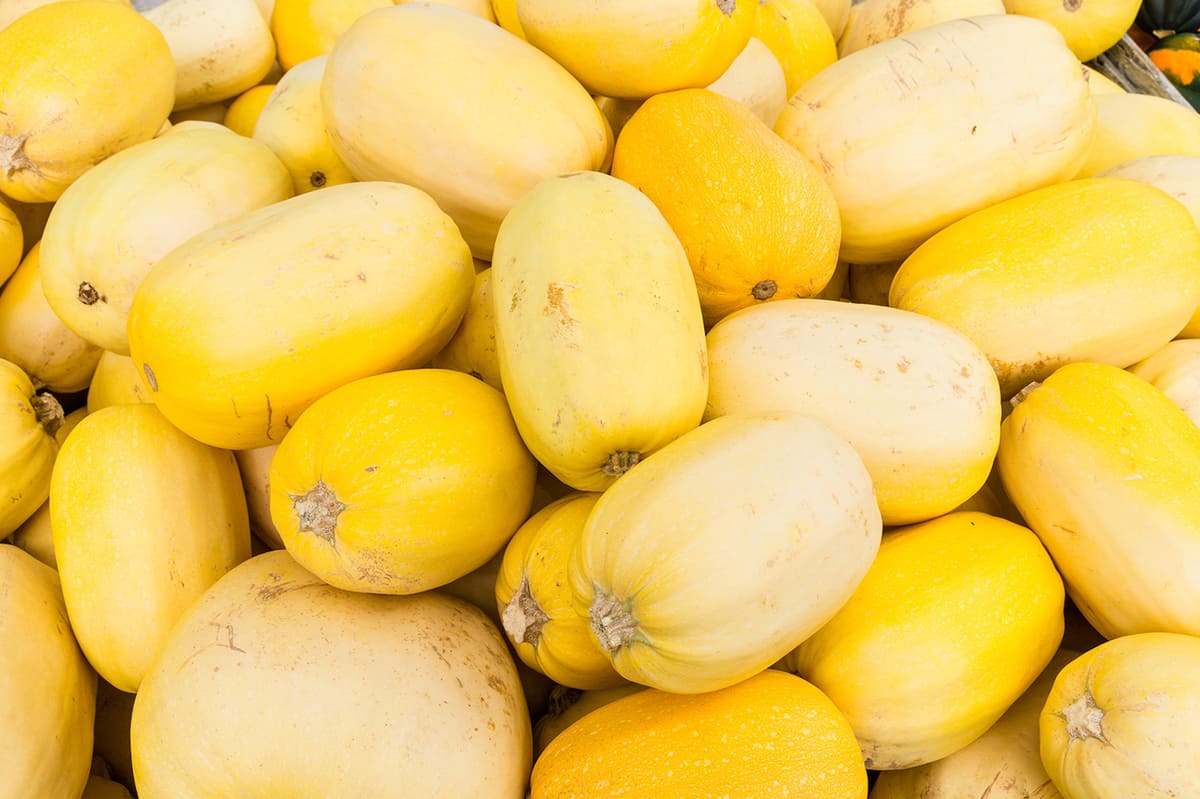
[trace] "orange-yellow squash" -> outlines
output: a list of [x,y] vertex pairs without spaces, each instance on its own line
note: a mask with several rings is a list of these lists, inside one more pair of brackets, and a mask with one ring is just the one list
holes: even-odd
[[784,665],[821,688],[849,718],[869,768],[884,770],[911,768],[941,759],[970,744],[995,723],[1034,681],[1059,648],[1064,628],[1064,584],[1035,534],[1028,528],[979,513],[961,512],[886,533],[876,559],[856,592],[827,624],[788,655]]
[[129,350],[157,405],[169,420],[195,439],[230,450],[277,444],[307,406],[334,388],[360,377],[423,364],[449,340],[466,310],[475,274],[468,248],[450,219],[425,192],[399,183],[363,182],[331,187],[261,208],[209,229],[176,248],[150,270],[135,293],[128,320]]
[[771,665],[828,621],[856,589],[878,549],[882,524],[868,473],[855,449],[821,422],[796,412],[731,414],[704,423],[648,457],[606,490],[587,520],[569,570],[578,613],[589,617],[593,632],[623,677],[652,687],[684,694],[711,691],[742,681]]
[[410,594],[439,587],[476,569],[498,553],[529,514],[537,466],[517,432],[501,392],[462,372],[437,369],[411,369],[360,378],[329,392],[304,411],[275,451],[269,473],[270,515],[289,553],[306,569],[341,589],[396,594]]
[[649,688],[597,708],[559,734],[539,756],[532,772],[531,799],[603,799],[614,796],[644,796],[656,799],[695,799],[699,797],[806,797],[810,799],[866,799],[868,778],[852,731],[840,711],[821,691],[797,676],[770,669],[731,687],[699,695],[679,695]]

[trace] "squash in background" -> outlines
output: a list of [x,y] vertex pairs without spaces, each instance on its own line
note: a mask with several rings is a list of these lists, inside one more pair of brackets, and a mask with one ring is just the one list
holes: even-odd
[[852,11],[853,0],[810,0],[819,11],[825,19],[832,34],[835,39],[841,36],[847,24]]
[[0,31],[0,94],[4,99],[4,113],[0,122],[0,192],[23,202],[35,203],[56,201],[68,185],[95,164],[129,146],[151,138],[167,118],[174,104],[175,66],[167,41],[156,27],[131,7],[105,0],[73,0],[48,4],[28,12]]
[[982,736],[1028,688],[1057,652],[1064,630],[1064,584],[1037,536],[1029,528],[980,513],[960,512],[886,533],[874,562],[855,592],[827,624],[787,655],[782,665],[818,686],[845,713],[859,740],[868,768],[882,770],[913,768],[949,756]]
[[766,44],[756,37],[751,37],[742,51],[726,71],[716,80],[707,86],[708,90],[736,101],[745,106],[771,129],[787,101],[785,76],[779,61]]
[[[61,0],[0,0],[0,29],[6,27],[19,17],[34,9]],[[108,0],[132,8],[132,0]]]
[[986,353],[999,378],[1002,394],[1009,398],[1031,381],[1043,379],[1062,364],[1083,361],[1105,362],[1123,368],[1149,355],[1177,335],[1200,304],[1200,232],[1185,207],[1161,189],[1138,181],[1113,178],[1092,178],[1065,182],[1026,193],[974,213],[934,235],[907,258],[890,285],[890,305],[936,318],[969,337]]
[[1001,413],[1000,391],[995,374],[982,350],[959,332],[927,316],[891,308],[812,299],[789,299],[745,309],[718,322],[708,333],[709,393],[704,418],[774,409],[800,412],[823,422],[853,445],[869,471],[885,526],[920,522],[947,513],[974,494],[985,482],[998,448]]
[[357,179],[396,181],[423,189],[454,220],[476,257],[490,261],[498,225],[518,199],[543,179],[569,171],[606,169],[612,149],[611,131],[592,98],[573,76],[546,54],[483,19],[444,5],[412,3],[372,12],[347,31],[330,53],[321,87],[323,113],[335,151]]
[[1080,64],[1051,24],[1016,15],[1001,14],[946,21],[890,39],[842,58],[813,77],[790,100],[774,128],[825,174],[837,199],[842,221],[841,258],[852,263],[879,263],[903,258],[933,233],[962,217],[1007,198],[1073,177],[1089,154],[1096,114]]
[[[762,40],[778,59],[785,75],[786,91],[785,103],[811,77],[838,60],[836,34],[831,32],[829,23],[815,2],[808,0],[760,0],[753,36]],[[774,121],[767,123],[773,126]]]
[[623,98],[644,98],[667,91],[706,86],[726,71],[752,35],[759,0],[658,0],[652,4],[633,0],[609,0],[603,4],[578,0],[516,0],[515,8],[525,40],[560,63],[592,93]]
[[0,798],[15,799],[78,797],[84,789],[92,761],[94,715],[96,707],[97,675],[84,657],[72,633],[56,572],[15,546],[0,543],[0,648],[6,661],[0,672],[0,709],[10,734],[0,752]]
[[375,10],[393,6],[393,0],[276,0],[270,18],[270,31],[276,44],[279,62],[285,73],[297,64],[315,57],[328,54],[340,36],[359,18]]
[[867,775],[852,733],[839,709],[817,688],[793,675],[770,669],[731,687],[699,695],[678,695],[650,688],[618,699],[588,713],[553,739],[534,763],[530,799],[552,799],[568,796],[578,799],[600,799],[616,795],[652,796],[656,799],[691,799],[702,796],[793,796],[826,799],[867,799]]
[[461,323],[450,341],[432,358],[432,365],[437,368],[451,369],[472,375],[498,390],[503,391],[495,337],[495,313],[492,294],[492,274],[489,266],[476,274],[471,298]]
[[229,104],[222,122],[224,126],[243,136],[252,137],[256,123],[263,107],[277,84],[271,83],[256,85],[243,92]]
[[1040,718],[1041,758],[1048,774],[1066,798],[1122,799],[1194,795],[1200,758],[1200,733],[1195,722],[1200,710],[1200,638],[1189,635],[1155,632],[1123,636],[1094,647],[1064,667],[1055,681]]
[[877,553],[882,526],[869,475],[857,451],[824,424],[794,411],[726,415],[700,425],[651,455],[604,492],[587,521],[569,571],[578,613],[589,618],[593,632],[622,677],[677,694],[713,691],[739,682],[770,666],[825,624],[854,592]]
[[1003,0],[1004,7],[1009,13],[1023,15],[1043,20],[1055,26],[1063,36],[1068,46],[1082,62],[1092,60],[1115,45],[1133,25],[1141,4],[1140,0]]
[[839,58],[879,42],[950,19],[971,17],[988,14],[1006,14],[1004,0],[864,0],[854,4],[850,19],[838,42]]
[[1166,98],[1133,92],[1097,94],[1093,97],[1097,118],[1094,140],[1076,176],[1080,178],[1094,176],[1128,161],[1146,156],[1170,154],[1200,156],[1200,115],[1193,109]]
[[0,287],[16,271],[26,251],[24,244],[24,233],[20,219],[14,209],[8,204],[12,201],[6,201],[0,196]]
[[1183,410],[1196,424],[1200,426],[1200,339],[1181,339],[1170,342],[1147,358],[1129,367],[1131,373],[1151,383]]
[[1072,599],[1090,624],[1108,639],[1152,630],[1200,634],[1200,585],[1193,577],[1200,569],[1200,494],[1193,489],[1200,484],[1200,428],[1158,388],[1125,370],[1104,364],[1078,363],[1063,366],[1026,394],[1003,424],[998,461],[1006,491],[1056,562]]
[[531,765],[530,721],[515,668],[503,640],[483,612],[464,601],[433,591],[411,596],[385,596],[334,589],[300,567],[286,551],[272,551],[245,562],[208,590],[177,624],[161,656],[135,698],[131,732],[133,763],[139,799],[203,799],[221,794],[256,799],[309,795],[358,797],[443,796],[459,799],[523,799]]
[[535,760],[551,741],[575,722],[592,711],[620,698],[639,691],[648,690],[646,686],[626,682],[618,686],[584,691],[556,686],[551,692],[546,713],[537,718],[533,727],[534,745],[533,749]]
[[264,447],[235,451],[234,455],[237,462],[246,499],[251,531],[260,540],[272,549],[284,549],[284,543],[270,516],[269,475],[270,465],[278,445],[269,445]]
[[130,403],[152,403],[153,399],[131,358],[105,349],[100,357],[87,390],[86,401],[86,411],[93,412],[111,405]]

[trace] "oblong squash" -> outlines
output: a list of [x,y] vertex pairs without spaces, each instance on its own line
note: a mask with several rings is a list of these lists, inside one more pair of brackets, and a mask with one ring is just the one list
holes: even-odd
[[977,739],[1026,691],[1057,651],[1064,631],[1064,588],[1053,562],[1030,529],[981,513],[959,512],[887,533],[872,566],[852,597],[827,624],[786,656],[785,665],[823,690],[847,716],[857,736],[869,769],[887,770],[911,768],[946,757]]
[[321,88],[322,108],[334,150],[358,180],[388,180],[409,184],[428,192],[455,221],[476,257],[489,260],[499,224],[518,199],[542,179],[567,171],[605,169],[612,152],[612,133],[585,88],[551,57],[484,19],[451,7],[426,3],[410,3],[369,12],[346,31],[331,50]]
[[461,323],[447,345],[434,355],[431,362],[434,367],[462,371],[480,379],[497,390],[503,390],[495,337],[495,314],[492,292],[492,270],[488,267],[476,273],[472,295]]
[[174,428],[152,404],[127,404],[107,407],[85,417],[65,441],[56,460],[50,486],[51,524],[56,558],[72,626],[88,659],[105,680],[122,691],[135,692],[179,617],[218,578],[251,554],[246,506],[233,454],[201,444]]
[[507,544],[495,585],[495,599],[501,614],[502,627],[521,660],[563,686],[585,690],[613,687],[628,682],[613,669],[610,659],[592,634],[587,618],[575,612],[570,584],[564,579],[587,518],[601,494],[596,493],[574,493],[552,503],[532,516],[520,527]]
[[337,588],[378,593],[410,594],[439,587],[476,569],[498,553],[529,514],[537,466],[518,435],[502,393],[461,372],[436,369],[411,369],[360,378],[328,392],[305,410],[277,448],[269,472],[270,512],[283,543],[301,565]]
[[96,674],[84,657],[71,630],[57,574],[16,546],[0,544],[0,651],[4,651],[5,667],[0,670],[0,717],[12,733],[0,751],[0,796],[4,799],[79,797],[85,787],[92,762],[93,736],[97,683]]
[[[835,62],[838,57],[836,41],[837,35],[831,29],[831,24],[818,4],[807,0],[759,0],[759,7],[753,35],[766,43],[781,64],[785,77],[785,103],[813,75]],[[844,3],[848,11],[850,4],[844,0],[833,0],[837,3]]]
[[644,98],[667,91],[705,86],[719,77],[732,63],[752,34],[759,0],[658,0],[654,4],[631,0],[609,0],[603,4],[554,0],[516,0],[515,8],[524,38],[560,63],[592,93],[621,98]]
[[1196,790],[1197,766],[1200,761],[1200,685],[1195,676],[1200,670],[1200,638],[1189,635],[1155,632],[1124,636],[1098,645],[1064,667],[1055,682],[1040,717],[1041,757],[1047,772],[1065,797],[1093,797],[1097,799],[1149,799],[1153,797],[1190,796]]
[[531,778],[531,799],[553,799],[564,796],[593,799],[617,795],[652,796],[656,799],[692,799],[703,796],[797,796],[827,799],[866,799],[867,775],[846,719],[820,690],[793,675],[770,669],[726,689],[688,697],[650,689],[623,697],[592,711],[556,737],[538,757]]
[[[224,794],[253,799],[308,795],[360,797],[443,796],[464,799],[522,799],[530,770],[530,724],[513,661],[501,636],[481,611],[462,600],[433,591],[411,596],[382,596],[334,589],[300,567],[284,550],[257,555],[221,579],[185,614],[135,700],[131,730],[133,765],[140,799],[200,799]],[[249,706],[265,709],[261,715],[244,712]]]
[[56,201],[68,185],[94,165],[126,147],[153,137],[173,108],[176,70],[168,44],[159,30],[132,7],[100,0],[71,0],[67,3],[50,3],[26,13],[0,31],[0,170],[0,191],[22,202],[36,203]]
[[821,420],[854,446],[869,471],[885,526],[925,521],[950,511],[974,494],[986,481],[999,443],[1001,404],[998,382],[985,355],[968,338],[932,318],[890,308],[813,299],[789,299],[745,309],[718,322],[707,335],[710,375],[705,418],[775,409],[792,410]]
[[1003,0],[1004,9],[1009,13],[1023,15],[1043,20],[1053,25],[1063,36],[1068,46],[1081,61],[1089,61],[1112,47],[1123,37],[1133,24],[1141,5],[1140,0]]
[[628,183],[598,172],[582,172],[546,179],[518,202],[501,227],[492,268],[496,347],[505,394],[523,439],[538,461],[568,486],[585,491],[601,491],[639,460],[700,423],[707,391],[707,370],[702,317],[694,278],[679,240],[650,200]]
[[21,221],[15,210],[7,202],[0,198],[0,286],[5,282],[17,269],[26,251],[24,233]]
[[853,12],[838,42],[838,54],[842,57],[880,42],[951,19],[1006,13],[1004,0],[863,0],[854,4]]
[[1151,383],[1183,410],[1196,424],[1200,426],[1200,339],[1181,339],[1170,342],[1147,358],[1129,367],[1131,373]]
[[[810,79],[788,102],[775,129],[824,172],[837,198],[843,225],[841,257],[849,262],[877,263],[902,258],[939,229],[972,212],[1027,191],[1074,177],[1089,152],[1096,114],[1080,64],[1051,24],[1025,17],[1000,14],[944,21],[894,38],[842,58]],[[1018,48],[1023,57],[1011,58]]]
[[1086,158],[1075,177],[1089,177],[1131,160],[1147,156],[1170,154],[1200,156],[1200,116],[1194,109],[1166,98],[1135,92],[1103,93],[1092,97],[1098,115],[1095,133]]
[[167,134],[129,148],[91,169],[66,191],[51,211],[41,243],[42,284],[50,305],[70,330],[90,343],[128,356],[127,319],[134,293],[152,266],[187,239],[244,213],[287,199],[294,193],[285,168],[266,146],[239,136],[215,123],[194,124],[173,129]]
[[939,319],[969,337],[988,355],[1006,397],[1068,362],[1095,361],[1125,367],[1149,355],[1177,335],[1200,304],[1200,232],[1183,205],[1154,186],[1131,180],[1098,178],[1070,181],[1036,190],[977,212],[939,232],[908,257],[891,282],[889,304]]
[[48,497],[53,464],[59,449],[55,434],[63,420],[63,408],[51,393],[37,391],[26,373],[17,365],[0,358],[0,433],[0,539],[6,537],[36,511]]
[[784,72],[778,59],[763,41],[755,37],[751,37],[742,51],[720,77],[706,87],[708,90],[739,102],[771,128],[787,102],[786,83]]
[[1193,578],[1200,570],[1200,466],[1200,428],[1167,396],[1144,379],[1110,365],[1077,362],[1061,367],[1025,396],[1002,425],[998,463],[1006,491],[1055,560],[1073,600],[1091,625],[1107,638],[1149,631],[1168,631],[1200,635],[1200,584]]
[[277,45],[279,63],[285,72],[306,60],[328,54],[339,37],[359,18],[371,11],[393,5],[395,0],[276,0],[270,18],[271,33]]
[[701,425],[650,456],[604,492],[587,521],[569,572],[578,612],[589,617],[594,632],[621,675],[640,684],[680,693],[709,692],[745,679],[771,665],[824,624],[852,594],[876,554],[882,526],[866,467],[851,446],[822,423],[792,411],[723,416]]
[[469,251],[454,225],[426,193],[399,183],[364,182],[346,184],[295,197],[242,215],[199,234],[156,263],[138,288],[130,310],[128,328],[131,354],[163,414],[187,434],[214,446],[240,450],[278,443],[306,406],[330,390],[359,377],[422,364],[449,340],[465,311],[475,274]]

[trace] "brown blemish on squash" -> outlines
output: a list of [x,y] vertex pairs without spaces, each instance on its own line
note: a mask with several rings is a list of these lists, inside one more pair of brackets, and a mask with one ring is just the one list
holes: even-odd
[[754,285],[751,291],[752,296],[759,301],[764,301],[773,297],[777,292],[778,287],[775,281],[770,279],[765,279]]
[[543,311],[547,317],[557,317],[558,323],[565,328],[573,327],[577,321],[571,314],[569,306],[565,298],[564,285],[557,283],[549,283],[546,290],[546,304]]
[[65,416],[63,408],[57,399],[51,393],[44,392],[34,395],[29,401],[34,411],[37,421],[50,436],[54,436],[63,423]]
[[629,644],[637,638],[638,622],[632,614],[629,604],[598,590],[589,610],[590,623],[594,634],[603,648],[610,653]]
[[716,0],[716,3],[719,9],[727,16],[732,16],[736,8],[736,0]]
[[288,494],[299,522],[300,532],[310,532],[336,548],[336,532],[338,516],[348,507],[342,502],[321,478],[306,494]]
[[[143,371],[147,380],[147,382],[152,392],[158,392],[158,386],[156,377],[152,369],[148,363],[143,363]],[[235,415],[236,413],[236,404],[235,406]]]
[[902,356],[896,365],[897,369],[900,373],[907,373],[910,367],[912,362],[906,357]]
[[1068,12],[1074,12],[1079,10],[1082,6],[1084,0],[1063,0],[1063,8]]
[[505,631],[516,644],[527,643],[537,648],[544,625],[550,619],[532,595],[527,574],[523,574],[521,582],[516,592],[502,610],[501,619]]
[[327,183],[327,178],[325,174],[319,170],[311,173],[309,177],[309,183],[314,188],[319,188],[324,187]]
[[79,284],[77,296],[78,300],[86,306],[90,306],[104,299],[96,289],[89,282],[85,281]]

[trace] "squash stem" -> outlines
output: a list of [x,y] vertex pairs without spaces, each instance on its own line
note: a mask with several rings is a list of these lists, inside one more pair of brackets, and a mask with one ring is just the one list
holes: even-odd
[[1089,738],[1095,738],[1107,743],[1102,728],[1102,722],[1105,712],[1097,706],[1090,691],[1086,692],[1064,710],[1062,716],[1066,722],[1068,737],[1073,741]]
[[505,631],[516,644],[528,643],[536,648],[541,636],[542,629],[549,618],[532,595],[527,575],[523,575],[520,586],[503,610],[501,616],[502,623]]
[[288,494],[298,519],[300,532],[309,532],[326,541],[336,548],[335,536],[338,518],[347,505],[341,502],[336,494],[319,478],[314,487],[304,494]]
[[614,477],[618,477],[622,475],[638,463],[641,458],[641,453],[634,451],[619,451],[611,454],[602,466],[601,469],[604,474]]
[[58,400],[48,392],[43,392],[34,395],[30,401],[39,424],[45,429],[48,435],[54,436],[62,425],[65,417],[64,411]]
[[602,647],[609,653],[629,644],[635,639],[638,629],[638,622],[632,614],[628,603],[623,602],[610,595],[597,591],[590,609],[591,628]]

